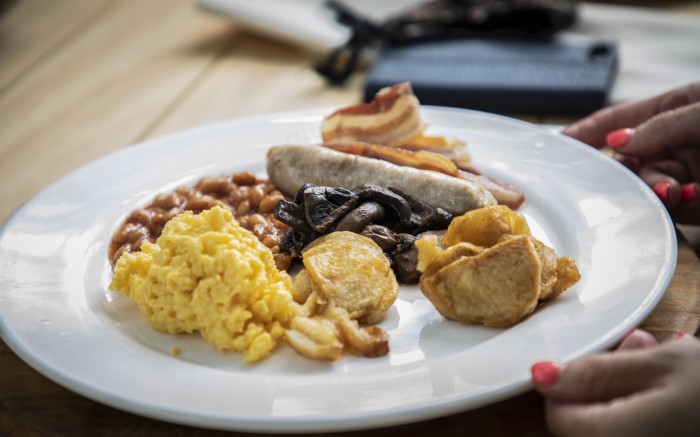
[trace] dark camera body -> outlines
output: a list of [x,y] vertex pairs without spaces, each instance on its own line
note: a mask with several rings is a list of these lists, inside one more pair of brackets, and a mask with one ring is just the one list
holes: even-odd
[[369,100],[383,87],[406,81],[411,82],[416,95],[423,104],[459,107],[498,113],[544,115],[580,115],[587,114],[605,105],[617,72],[618,56],[616,44],[608,42],[523,39],[494,39],[465,38],[414,43],[409,45],[391,47],[384,50],[368,72],[365,85],[365,100]]

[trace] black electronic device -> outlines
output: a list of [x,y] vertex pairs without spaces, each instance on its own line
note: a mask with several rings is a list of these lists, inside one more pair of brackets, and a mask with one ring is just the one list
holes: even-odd
[[617,72],[618,60],[616,44],[611,42],[585,41],[490,39],[467,38],[424,42],[386,48],[368,70],[364,89],[366,101],[370,100],[380,88],[408,80],[422,104],[460,107],[506,114],[560,115],[580,115],[587,114],[605,105]]

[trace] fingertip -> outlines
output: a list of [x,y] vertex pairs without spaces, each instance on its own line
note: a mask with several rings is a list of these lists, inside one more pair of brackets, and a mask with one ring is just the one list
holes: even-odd
[[697,197],[698,187],[698,183],[693,182],[683,185],[681,188],[681,201],[687,203],[695,201]]
[[655,184],[652,188],[654,192],[661,201],[665,204],[668,202],[668,199],[670,187],[670,183],[666,181],[662,181]]
[[550,385],[555,382],[558,378],[560,370],[560,366],[557,362],[549,361],[541,361],[532,365],[531,370],[532,380],[535,385],[544,386]]
[[682,189],[680,184],[671,178],[666,177],[665,179],[658,182],[655,182],[652,188],[654,192],[657,196],[667,208],[674,208],[681,203],[682,195]]
[[679,340],[686,339],[690,339],[694,338],[692,335],[684,331],[678,331],[676,334],[676,339]]
[[613,149],[618,149],[623,147],[627,145],[631,140],[634,133],[634,129],[628,128],[623,128],[611,132],[606,135],[606,141],[608,146]]
[[638,329],[635,329],[628,333],[619,345],[617,349],[620,350],[624,350],[639,349],[643,348],[657,345],[658,343],[656,339],[653,335],[646,331]]
[[577,135],[580,129],[579,128],[578,123],[574,123],[565,127],[561,132],[564,135],[577,139]]

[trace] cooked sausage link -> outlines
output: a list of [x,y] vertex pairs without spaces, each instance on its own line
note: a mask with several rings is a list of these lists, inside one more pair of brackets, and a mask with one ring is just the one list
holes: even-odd
[[272,251],[277,267],[283,271],[291,266],[291,255],[280,250],[280,243],[288,229],[287,225],[275,219],[273,214],[276,203],[286,197],[272,184],[266,180],[259,180],[251,172],[239,172],[221,177],[206,177],[199,180],[193,188],[181,187],[170,193],[159,195],[148,205],[129,214],[125,221],[113,236],[110,246],[109,258],[113,266],[123,252],[132,252],[140,250],[141,244],[146,241],[153,242],[159,237],[166,223],[172,218],[186,210],[198,213],[218,205],[231,210],[241,226],[254,233],[261,242]]

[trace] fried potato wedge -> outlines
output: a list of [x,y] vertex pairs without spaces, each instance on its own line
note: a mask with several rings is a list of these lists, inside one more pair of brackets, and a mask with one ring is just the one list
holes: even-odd
[[343,344],[339,339],[339,333],[334,323],[326,319],[298,316],[291,320],[290,328],[286,330],[285,337],[288,344],[294,349],[302,355],[312,359],[331,361],[337,360],[341,356],[343,348]]
[[550,299],[557,297],[580,280],[581,276],[579,271],[573,259],[568,257],[559,257],[557,260],[557,281],[554,285],[551,293],[545,298]]
[[345,309],[352,318],[362,323],[371,324],[380,321],[397,298],[399,286],[388,260],[379,246],[369,238],[350,232],[335,232],[319,238],[307,246],[303,253],[303,263],[317,292],[325,300]]
[[438,263],[443,264],[442,256],[450,262],[430,274],[423,273],[420,282],[420,289],[442,315],[447,318],[469,324],[482,324],[488,326],[505,328],[516,324],[535,309],[540,294],[542,265],[533,242],[526,235],[506,240],[473,256],[460,256],[455,259],[454,254],[447,250],[430,264]]
[[531,235],[526,219],[520,214],[503,205],[481,208],[470,211],[454,219],[450,225],[442,240],[442,244],[447,248],[461,242],[467,242],[478,246],[489,247],[498,243],[504,235]]
[[423,293],[443,316],[469,324],[482,324],[495,327],[508,327],[520,321],[534,310],[538,303],[555,298],[580,280],[580,274],[573,259],[558,256],[555,250],[534,238],[524,217],[506,206],[494,206],[471,211],[453,220],[441,241],[442,248],[435,237],[422,237],[415,242],[418,252],[418,269],[422,272],[420,287]]

